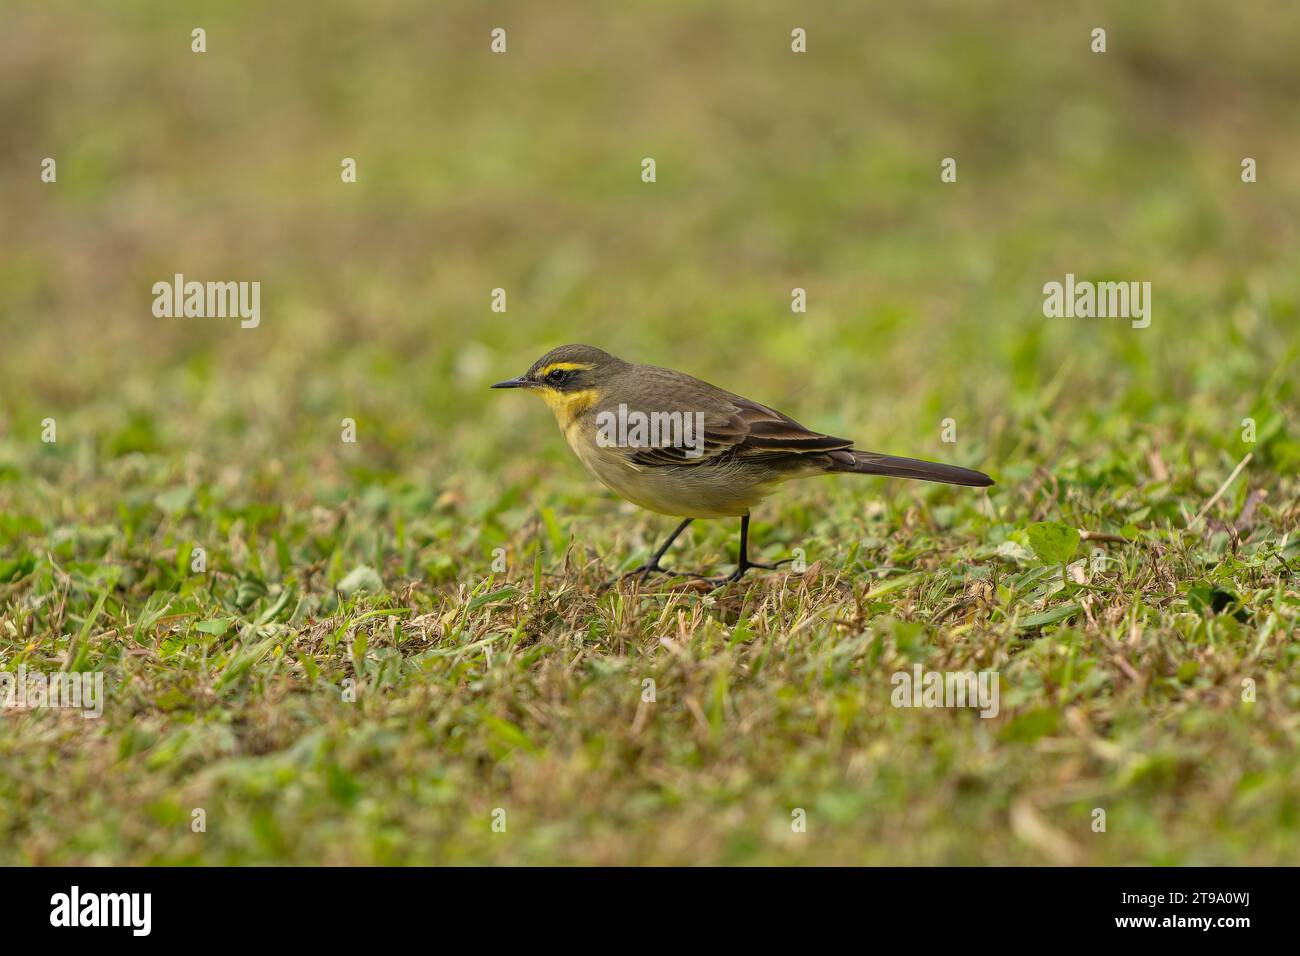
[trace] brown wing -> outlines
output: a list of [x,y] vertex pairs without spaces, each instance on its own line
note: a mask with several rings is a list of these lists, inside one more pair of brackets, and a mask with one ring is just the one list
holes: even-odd
[[736,459],[765,460],[808,454],[818,454],[851,447],[852,441],[811,431],[782,413],[747,399],[717,390],[726,397],[724,407],[704,414],[702,452],[696,455],[699,444],[639,449],[630,456],[631,461],[642,466],[698,465]]

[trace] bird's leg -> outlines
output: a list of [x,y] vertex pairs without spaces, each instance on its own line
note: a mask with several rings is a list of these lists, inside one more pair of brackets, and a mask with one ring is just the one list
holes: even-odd
[[685,518],[668,537],[665,541],[651,556],[648,561],[636,568],[619,577],[625,577],[633,575],[639,575],[643,581],[652,573],[656,572],[668,574],[676,573],[663,568],[659,562],[675,540],[692,522],[694,518]]
[[772,563],[752,562],[748,559],[747,548],[748,529],[750,516],[746,514],[741,517],[740,542],[737,569],[723,581],[726,583],[731,583],[740,580],[749,568],[772,569],[777,569],[783,564],[791,562],[793,558],[780,560]]

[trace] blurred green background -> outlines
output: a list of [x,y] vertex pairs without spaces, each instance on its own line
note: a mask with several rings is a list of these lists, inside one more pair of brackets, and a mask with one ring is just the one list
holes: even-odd
[[[1018,447],[1011,418],[1042,406],[1047,387],[1079,397],[1078,414],[1138,418],[1150,425],[1196,417],[1212,443],[1229,443],[1266,382],[1293,369],[1297,296],[1299,14],[1291,3],[995,4],[921,3],[883,10],[845,4],[666,3],[601,11],[582,4],[207,4],[8,3],[0,68],[4,124],[0,267],[5,373],[0,379],[7,455],[24,455],[45,416],[55,416],[69,445],[88,440],[98,453],[182,447],[212,465],[230,442],[310,475],[337,463],[337,420],[359,421],[369,467],[443,483],[473,481],[487,470],[527,474],[568,454],[535,407],[482,389],[560,342],[587,341],[632,359],[675,366],[749,392],[833,432],[899,451],[934,452],[940,418],[954,416],[965,435],[999,440],[983,461]],[[1041,287],[1071,271],[1081,278],[1151,280],[1155,321],[1139,332],[1118,321],[1044,320]],[[150,285],[179,271],[190,278],[262,281],[262,326],[152,316]],[[492,26],[508,27],[509,53],[489,53]],[[791,26],[808,30],[809,53],[790,53]],[[1092,26],[1108,28],[1108,53],[1089,52]],[[789,312],[792,287],[808,289],[808,314]],[[1259,161],[1259,183],[1240,182],[1241,157]],[[940,160],[958,159],[958,183],[939,183]],[[193,25],[208,30],[208,53],[189,52]],[[341,158],[358,160],[359,182],[340,182]],[[39,181],[44,156],[58,160],[58,184]],[[642,157],[657,159],[658,183],[640,182]],[[507,290],[508,313],[490,312],[490,289]]]
[[[511,549],[512,575],[532,573],[530,542],[545,541],[547,576],[569,571],[563,548],[613,569],[665,527],[609,497],[582,472],[540,404],[486,389],[558,343],[589,342],[632,360],[677,367],[780,408],[807,424],[881,451],[958,461],[996,475],[994,506],[941,489],[828,482],[786,489],[763,513],[765,541],[834,562],[866,540],[933,533],[937,549],[999,545],[1023,522],[1050,516],[1102,531],[1182,525],[1248,451],[1252,465],[1223,503],[1235,515],[1249,487],[1268,491],[1260,539],[1295,528],[1300,442],[1295,403],[1300,320],[1300,10],[1293,2],[920,3],[305,3],[7,0],[0,35],[0,544],[6,665],[59,666],[83,624],[128,703],[99,725],[31,722],[0,744],[13,767],[0,822],[22,862],[764,861],[1063,862],[1019,815],[1020,843],[1004,840],[1010,787],[1085,772],[1087,760],[1012,749],[977,770],[992,795],[963,804],[950,767],[898,762],[867,816],[843,767],[888,760],[885,733],[848,722],[820,747],[816,722],[760,728],[724,772],[692,748],[689,714],[662,765],[682,772],[670,801],[656,772],[580,746],[513,707],[537,697],[534,658],[484,693],[462,670],[437,674],[447,698],[405,683],[402,708],[465,708],[436,740],[407,739],[397,759],[380,738],[409,712],[349,719],[278,704],[282,671],[252,667],[252,692],[213,691],[206,666],[236,652],[232,636],[187,630],[195,618],[247,614],[249,627],[291,583],[304,598],[290,625],[313,626],[341,608],[334,587],[357,564],[377,568],[393,602],[407,601],[444,640],[499,545]],[[1126,838],[1094,845],[1090,862],[1295,860],[1295,722],[1248,756],[1229,747],[1255,730],[1189,730],[1147,768],[1098,779],[1146,789]],[[732,809],[750,799],[765,764],[793,793],[807,782],[849,835],[802,851],[771,846]],[[415,821],[419,806],[511,787],[557,828],[506,848]],[[1151,281],[1154,321],[1143,331],[1115,319],[1044,319],[1042,286],[1070,272],[1082,279]],[[151,286],[178,273],[192,280],[261,281],[261,324],[153,316]],[[176,844],[132,813],[183,829],[191,799],[178,795],[199,768],[233,787],[225,815],[242,821],[202,843]],[[601,670],[555,693],[574,720],[613,725],[629,715],[586,707],[607,686]],[[382,751],[395,767],[445,759],[431,792],[373,776]],[[685,566],[727,561],[734,528],[697,527]],[[340,657],[299,643],[303,681],[334,664],[364,672],[367,647]],[[356,794],[385,788],[399,818],[358,824]],[[829,692],[792,655],[783,704]],[[1105,661],[1130,624],[1118,614],[1079,645]],[[547,790],[572,796],[597,823],[577,837]],[[183,575],[194,542],[210,549],[211,591]],[[1151,727],[1156,704],[1140,697],[1117,726]],[[1197,792],[1218,802],[1172,832]],[[912,752],[975,753],[964,736]],[[1248,780],[1255,804],[1206,783]],[[689,818],[676,829],[658,816],[681,797]],[[64,783],[39,776],[62,747]],[[508,53],[489,52],[490,30],[508,30]],[[791,288],[807,289],[808,313],[791,314]],[[357,421],[357,445],[339,442],[341,419]],[[958,182],[940,183],[942,158],[958,160]],[[792,28],[807,29],[808,53],[790,52]],[[40,182],[43,158],[57,159],[57,184]],[[1241,182],[1242,158],[1258,161],[1258,183]],[[190,52],[192,28],[207,30],[207,53]],[[358,183],[340,182],[343,158],[357,160]],[[95,596],[118,573],[99,624]],[[641,182],[642,158],[657,160],[657,183]],[[943,419],[956,420],[957,445],[939,440]],[[1096,26],[1107,29],[1107,53],[1089,50]],[[45,418],[56,419],[58,443],[40,442]],[[489,309],[496,287],[507,290],[508,312]],[[1244,417],[1256,419],[1258,441],[1242,443]],[[293,778],[299,758],[324,776]]]

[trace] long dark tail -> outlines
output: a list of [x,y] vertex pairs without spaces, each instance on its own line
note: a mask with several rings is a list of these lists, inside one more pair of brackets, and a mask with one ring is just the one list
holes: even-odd
[[[835,464],[831,470],[837,471],[924,480],[966,486],[984,487],[994,485],[993,479],[981,472],[946,464],[848,449],[834,455]],[[840,455],[852,456],[851,463]]]

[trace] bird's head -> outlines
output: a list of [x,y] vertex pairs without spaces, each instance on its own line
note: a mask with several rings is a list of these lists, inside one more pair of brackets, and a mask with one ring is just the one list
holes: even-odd
[[629,364],[600,349],[588,345],[572,344],[558,347],[543,355],[522,376],[494,384],[492,388],[524,388],[538,392],[561,420],[561,425],[566,424],[576,414],[598,401],[607,382]]

